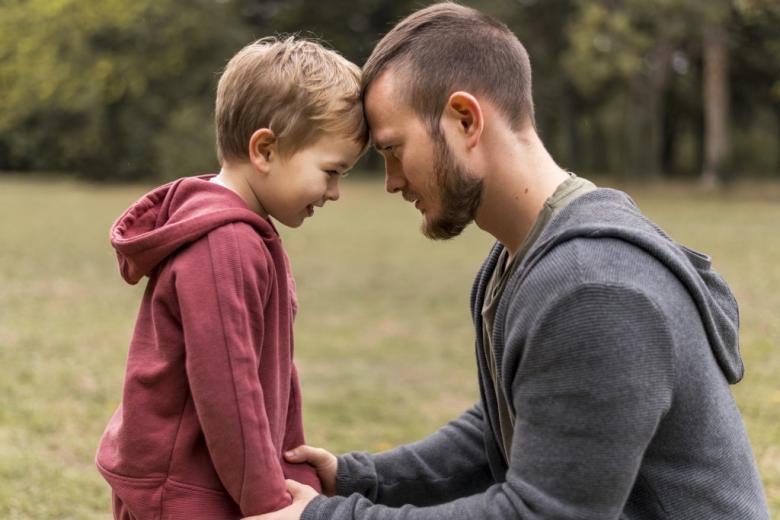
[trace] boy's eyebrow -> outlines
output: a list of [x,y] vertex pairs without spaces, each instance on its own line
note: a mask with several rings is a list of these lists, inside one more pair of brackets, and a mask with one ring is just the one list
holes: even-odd
[[350,166],[349,164],[343,161],[340,161],[336,160],[338,161],[329,162],[325,163],[327,164],[335,168],[336,169],[343,170],[347,170],[351,167]]

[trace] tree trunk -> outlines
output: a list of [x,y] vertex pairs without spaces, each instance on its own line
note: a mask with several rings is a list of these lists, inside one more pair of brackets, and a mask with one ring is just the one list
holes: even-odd
[[703,169],[701,179],[703,186],[711,188],[718,185],[723,179],[724,170],[728,163],[730,152],[729,123],[729,71],[728,36],[723,23],[710,25],[705,31],[703,39],[703,86],[705,121],[704,136],[705,144]]
[[650,56],[650,78],[646,85],[647,93],[647,109],[649,113],[650,155],[648,165],[652,176],[669,174],[665,167],[667,163],[664,159],[665,145],[664,140],[665,120],[664,99],[668,87],[670,72],[670,65],[674,48],[670,41],[660,41]]

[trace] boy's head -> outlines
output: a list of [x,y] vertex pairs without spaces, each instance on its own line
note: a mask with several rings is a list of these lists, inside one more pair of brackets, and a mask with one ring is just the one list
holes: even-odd
[[218,83],[215,112],[217,147],[220,161],[247,161],[250,138],[257,129],[267,128],[272,132],[279,154],[288,157],[314,144],[325,135],[350,138],[360,145],[362,151],[368,143],[368,130],[365,122],[360,96],[360,69],[337,53],[314,42],[291,37],[281,40],[270,36],[243,47],[228,63]]

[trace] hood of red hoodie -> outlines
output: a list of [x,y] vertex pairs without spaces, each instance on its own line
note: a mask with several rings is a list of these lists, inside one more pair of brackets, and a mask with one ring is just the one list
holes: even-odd
[[249,209],[239,196],[225,187],[208,181],[215,175],[183,178],[161,186],[146,194],[128,208],[111,227],[110,240],[116,251],[121,275],[130,284],[136,284],[176,250],[201,238],[213,230],[228,223],[243,222],[252,225],[264,240],[278,240],[278,234],[270,222]]

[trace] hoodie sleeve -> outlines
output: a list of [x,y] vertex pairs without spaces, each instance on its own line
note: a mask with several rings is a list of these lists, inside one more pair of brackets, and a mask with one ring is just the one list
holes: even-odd
[[[301,520],[418,520],[515,519],[522,520],[569,519],[618,520],[638,473],[644,451],[671,402],[674,367],[671,340],[663,313],[645,296],[633,290],[619,287],[581,285],[543,311],[527,337],[514,329],[508,336],[507,348],[524,350],[522,362],[513,367],[512,404],[518,412],[506,482],[492,485],[484,492],[431,507],[404,506],[395,508],[372,504],[368,499],[355,493],[349,497],[316,498],[305,509]],[[519,323],[510,313],[507,323]]]
[[462,496],[482,492],[494,482],[486,458],[483,437],[483,420],[481,404],[477,404],[430,436],[418,442],[396,448],[387,452],[373,455],[363,452],[354,452],[339,457],[336,484],[336,493],[343,496],[358,493],[379,504],[398,506],[405,504],[426,505],[442,503]]
[[224,487],[245,515],[264,513],[279,509],[292,503],[286,489],[281,462],[273,443],[258,371],[258,358],[252,339],[264,324],[261,305],[250,313],[245,290],[248,283],[258,287],[262,298],[269,289],[269,266],[252,269],[242,259],[242,247],[232,225],[227,225],[211,233],[179,253],[175,261],[175,284],[184,337],[186,357],[186,372],[195,409],[215,468]]

